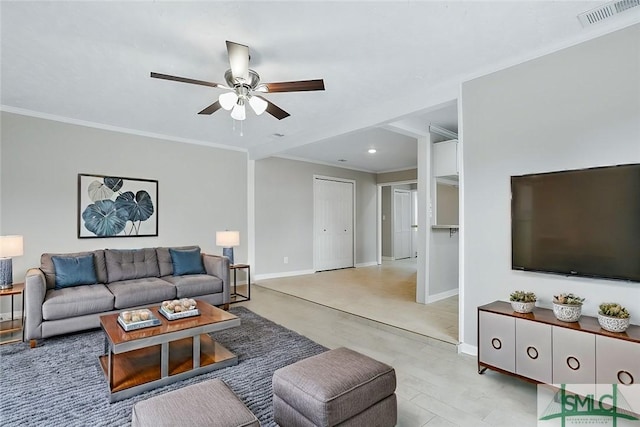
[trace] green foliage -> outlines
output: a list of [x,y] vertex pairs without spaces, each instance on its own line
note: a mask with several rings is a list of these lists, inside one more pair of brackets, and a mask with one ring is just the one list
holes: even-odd
[[514,292],[510,294],[510,301],[519,302],[536,302],[537,298],[535,294],[536,293],[531,292],[519,291],[514,291]]
[[629,318],[630,314],[626,308],[617,303],[603,303],[599,305],[600,314],[607,316],[619,318]]
[[571,293],[565,294],[567,293],[563,293],[558,295],[554,295],[554,299],[553,302],[558,304],[575,305],[582,305],[585,299]]

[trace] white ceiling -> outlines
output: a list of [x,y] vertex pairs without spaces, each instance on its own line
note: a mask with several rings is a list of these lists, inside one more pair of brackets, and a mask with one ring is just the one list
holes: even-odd
[[[575,16],[602,3],[589,1],[446,2],[442,1],[342,2],[220,2],[216,1],[180,2],[146,1],[124,2],[49,2],[1,1],[1,103],[4,110],[92,123],[197,143],[248,150],[252,158],[281,155],[376,172],[415,167],[416,135],[426,135],[429,122],[457,131],[456,101],[461,81],[603,34],[638,21],[635,11],[583,29]],[[196,113],[216,100],[221,90],[149,78],[150,71],[222,83],[227,64],[225,39],[251,46],[251,66],[267,82],[324,78],[326,91],[266,94],[268,99],[292,114],[281,122],[266,114],[257,118],[250,112],[240,128],[224,110],[205,117]],[[374,156],[365,152],[371,145],[379,150]]]

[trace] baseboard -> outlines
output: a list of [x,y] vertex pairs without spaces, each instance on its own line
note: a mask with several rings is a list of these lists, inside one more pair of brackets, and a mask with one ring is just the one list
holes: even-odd
[[254,281],[264,280],[277,278],[297,276],[311,274],[316,272],[313,270],[298,270],[300,271],[281,272],[277,273],[259,274],[254,276]]
[[475,346],[465,343],[460,343],[458,346],[458,353],[462,353],[467,354],[473,356],[477,356],[478,352],[477,346]]
[[450,297],[459,294],[459,290],[460,289],[456,288],[451,290],[432,295],[426,297],[426,302],[427,304],[439,301]]
[[371,262],[356,264],[355,267],[357,268],[373,266],[377,266],[379,264],[375,261]]

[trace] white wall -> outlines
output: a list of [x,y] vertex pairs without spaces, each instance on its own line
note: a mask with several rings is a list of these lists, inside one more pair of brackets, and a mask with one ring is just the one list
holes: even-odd
[[[259,276],[270,275],[274,276],[313,271],[313,176],[317,175],[356,180],[356,264],[376,263],[376,178],[374,174],[305,162],[278,158],[267,158],[255,162],[255,197],[256,251],[255,274]],[[284,257],[288,257],[290,263],[284,264]]]
[[[238,259],[246,259],[247,235],[247,153],[168,141],[98,129],[3,112],[1,136],[0,234],[20,234],[24,236],[24,256],[13,259],[14,281],[23,281],[26,270],[31,267],[39,267],[42,252],[66,252],[108,248],[132,248],[197,244],[207,253],[222,253],[222,249],[215,246],[215,231],[227,229],[239,230],[241,234],[241,246],[236,249]],[[77,173],[96,174],[158,180],[158,237],[77,239]]]
[[518,289],[533,291],[539,296],[539,306],[551,307],[552,295],[561,292],[574,292],[586,298],[582,313],[595,316],[598,304],[604,301],[617,301],[626,305],[632,313],[632,323],[640,323],[640,283],[574,278],[511,270],[510,225],[510,176],[531,173],[640,162],[640,24],[543,57],[462,84],[462,107],[464,183],[464,264],[463,341],[470,346],[476,346],[476,306],[496,300],[507,300],[511,291]]

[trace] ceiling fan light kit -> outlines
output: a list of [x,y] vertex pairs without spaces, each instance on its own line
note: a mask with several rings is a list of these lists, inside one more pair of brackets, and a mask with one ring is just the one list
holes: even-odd
[[249,69],[249,50],[248,46],[228,41],[226,42],[230,68],[225,73],[224,77],[227,85],[152,72],[150,77],[223,89],[229,91],[219,95],[218,100],[198,113],[202,115],[210,115],[221,108],[231,112],[231,117],[235,120],[242,121],[246,119],[246,105],[248,103],[257,116],[265,112],[280,120],[287,118],[290,114],[261,96],[253,93],[268,93],[325,90],[323,79],[299,81],[268,83],[260,83],[260,76],[256,71]]

